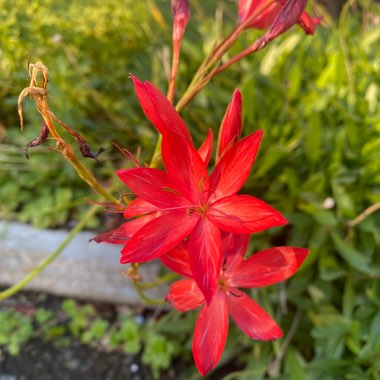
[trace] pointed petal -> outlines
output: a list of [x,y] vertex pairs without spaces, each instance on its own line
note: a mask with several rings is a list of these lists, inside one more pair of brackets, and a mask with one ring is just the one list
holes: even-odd
[[224,261],[223,265],[226,269],[226,271],[231,272],[240,265],[248,246],[250,235],[248,234],[235,234],[228,232],[222,231],[222,245],[223,257]]
[[125,223],[124,223],[115,229],[97,236],[91,239],[99,243],[104,242],[112,244],[126,244],[135,233],[148,223],[160,215],[157,213],[151,213],[151,214],[143,216]]
[[163,94],[151,83],[149,81],[141,82],[137,77],[130,75],[134,85],[136,94],[143,110],[145,114],[162,135],[169,133],[173,133],[186,140],[191,142],[192,140],[189,130],[182,119],[173,106]]
[[148,202],[145,201],[140,198],[135,198],[125,209],[123,214],[126,219],[154,212],[156,212],[161,209],[157,208],[159,207],[153,205]]
[[225,231],[241,234],[255,233],[269,228],[283,225],[287,223],[287,220],[276,210],[264,202],[254,197],[246,195],[233,195],[235,196],[226,197],[212,204],[212,205],[207,214],[211,221],[219,228]]
[[233,286],[246,288],[261,287],[271,285],[285,280],[293,275],[298,269],[305,259],[309,251],[303,248],[292,247],[277,247],[271,248],[258,252],[242,262],[238,268],[232,274],[230,285]]
[[190,267],[188,250],[188,246],[187,242],[182,242],[177,246],[168,252],[160,257],[160,261],[167,267],[171,270],[185,277],[192,277],[192,272]]
[[190,279],[183,280],[177,281],[171,284],[169,292],[165,299],[167,301],[177,310],[183,312],[190,310],[195,309],[201,306],[205,301],[203,295],[197,286],[194,280]]
[[248,136],[234,144],[223,156],[216,166],[210,178],[210,192],[217,200],[219,198],[236,194],[241,188],[247,180],[249,173],[257,155],[263,132],[260,130]]
[[156,218],[147,224],[136,233],[127,243],[121,252],[122,256],[120,261],[122,264],[134,262],[143,262],[151,260],[169,251],[177,245],[187,236],[197,223],[197,217],[188,215],[185,211],[175,211],[163,215]]
[[166,173],[160,170],[149,168],[134,168],[130,169],[119,170],[115,172],[120,178],[137,196],[146,201],[159,208],[169,208],[175,206],[184,205],[186,203],[179,193],[173,190],[169,179]]
[[216,366],[223,352],[227,337],[228,331],[228,311],[224,292],[218,290],[209,306],[205,305],[198,316],[195,327],[192,348],[194,360],[198,370],[203,375],[205,375]]
[[207,136],[205,140],[201,146],[198,150],[198,153],[207,167],[211,157],[213,144],[213,134],[212,129],[209,129],[208,135]]
[[198,223],[191,233],[189,239],[189,256],[190,266],[192,270],[193,278],[204,295],[207,302],[210,302],[217,288],[218,281],[222,262],[222,251],[220,231],[206,218],[201,218]]
[[244,293],[237,289],[231,288],[227,293],[226,298],[227,296],[228,309],[231,316],[239,328],[249,337],[253,339],[266,341],[280,339],[282,335],[281,330],[271,316],[254,301]]
[[216,155],[216,162],[218,162],[223,155],[225,151],[238,141],[242,130],[242,99],[240,91],[238,89],[234,91],[232,100],[227,109],[220,127],[218,139],[218,143]]
[[298,22],[299,24],[307,35],[312,35],[315,33],[316,27],[322,20],[322,17],[311,18],[309,14],[307,12],[303,12]]
[[208,189],[208,175],[206,166],[201,158],[191,143],[179,138],[175,135],[168,135],[163,137],[162,148],[162,155],[164,164],[170,181],[176,190],[189,201],[196,204],[200,203],[203,198],[206,194]]

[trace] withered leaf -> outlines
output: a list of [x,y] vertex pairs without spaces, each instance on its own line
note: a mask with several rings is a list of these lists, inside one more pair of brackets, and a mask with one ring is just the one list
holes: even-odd
[[32,147],[35,147],[44,143],[46,140],[49,134],[49,130],[46,123],[43,120],[42,124],[38,137],[32,140],[24,146],[24,154],[27,159],[29,159],[28,149]]

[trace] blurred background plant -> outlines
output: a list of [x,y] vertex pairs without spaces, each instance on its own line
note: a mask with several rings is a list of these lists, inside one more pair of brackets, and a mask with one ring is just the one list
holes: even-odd
[[[252,240],[252,251],[275,245],[295,245],[311,248],[311,255],[299,273],[286,283],[254,295],[274,316],[286,334],[283,340],[272,343],[251,342],[240,334],[230,335],[221,366],[233,362],[233,371],[225,379],[261,379],[265,376],[278,379],[380,379],[380,213],[373,212],[380,201],[380,58],[378,51],[380,40],[380,14],[378,2],[369,0],[347,2],[336,22],[325,13],[325,25],[310,39],[295,29],[280,37],[264,50],[244,60],[213,80],[182,113],[196,141],[200,142],[210,127],[217,130],[234,88],[239,87],[243,95],[244,130],[246,134],[258,128],[265,130],[263,143],[253,171],[245,190],[266,201],[283,213],[291,221],[287,227],[255,235]],[[39,133],[40,120],[32,105],[25,103],[25,131],[20,135],[17,114],[17,96],[29,81],[25,70],[28,59],[41,61],[50,68],[50,105],[58,117],[84,134],[95,150],[101,145],[108,150],[103,155],[104,165],[91,164],[94,171],[105,184],[111,179],[114,168],[127,165],[123,157],[112,147],[112,142],[136,152],[141,147],[141,162],[148,162],[156,140],[153,130],[141,111],[128,78],[129,71],[143,79],[149,79],[165,92],[170,65],[171,19],[168,2],[163,0],[109,0],[81,2],[19,1],[0,0],[0,103],[0,216],[30,222],[41,227],[66,226],[82,215],[79,206],[89,191],[75,176],[72,169],[57,155],[43,146],[31,150],[29,162],[22,157],[22,147]],[[191,4],[192,18],[185,35],[177,85],[178,95],[184,90],[196,68],[217,37],[236,22],[235,3],[229,2],[193,0]],[[169,364],[179,346],[190,355],[190,344],[185,342],[190,336],[192,324],[183,322],[189,316],[168,315],[169,321],[159,334],[175,337],[167,344],[153,338],[152,351],[144,350],[144,358],[155,357],[156,347],[166,347]],[[252,30],[243,35],[230,53],[237,53],[258,35]],[[88,340],[94,336],[91,327],[84,327]],[[94,218],[89,226],[100,226],[99,218]],[[111,341],[121,343],[117,333]]]

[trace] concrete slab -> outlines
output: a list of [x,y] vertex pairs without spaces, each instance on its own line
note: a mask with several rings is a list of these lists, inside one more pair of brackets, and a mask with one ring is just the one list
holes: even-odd
[[[121,272],[129,267],[118,263],[122,245],[99,244],[88,241],[95,235],[90,232],[81,232],[76,236],[55,261],[27,285],[25,289],[42,291],[63,296],[89,300],[140,305],[143,304],[130,282]],[[0,221],[0,284],[8,286],[16,283],[24,277],[36,266],[51,254],[68,235],[68,231],[56,230],[38,230],[31,226],[18,223]],[[142,266],[140,272],[143,277],[144,281],[152,281],[156,276],[159,266],[157,262],[150,262]],[[150,291],[149,296],[157,298],[164,298],[167,289],[161,287]]]

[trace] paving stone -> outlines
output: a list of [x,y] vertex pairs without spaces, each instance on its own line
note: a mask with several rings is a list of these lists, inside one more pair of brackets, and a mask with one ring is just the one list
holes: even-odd
[[[122,273],[128,266],[119,264],[121,245],[99,244],[88,241],[95,235],[90,232],[81,232],[73,239],[56,260],[27,285],[25,289],[43,291],[58,295],[88,300],[133,304],[141,304],[141,300],[127,278]],[[14,284],[26,276],[30,271],[51,254],[68,235],[68,231],[58,230],[39,230],[27,224],[0,222],[0,285],[7,286]],[[157,274],[158,266],[154,261],[143,265],[139,270],[145,281],[152,281]],[[165,296],[166,288],[158,288],[152,290],[148,295],[152,297],[161,298]]]

